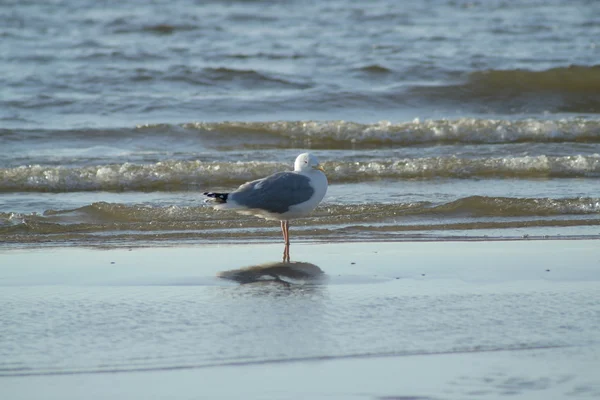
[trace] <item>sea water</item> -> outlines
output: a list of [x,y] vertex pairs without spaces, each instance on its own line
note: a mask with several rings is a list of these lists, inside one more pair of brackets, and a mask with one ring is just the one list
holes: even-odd
[[600,120],[598,49],[600,4],[592,1],[490,2],[435,1],[407,2],[380,0],[363,3],[351,1],[172,1],[100,3],[64,0],[53,2],[1,2],[0,20],[0,246],[79,244],[144,245],[162,243],[278,240],[278,227],[255,218],[213,211],[203,203],[200,193],[209,190],[230,191],[246,181],[291,168],[295,156],[307,150],[316,153],[326,170],[331,187],[320,208],[310,217],[293,223],[292,234],[303,240],[335,240],[451,238],[599,237]]

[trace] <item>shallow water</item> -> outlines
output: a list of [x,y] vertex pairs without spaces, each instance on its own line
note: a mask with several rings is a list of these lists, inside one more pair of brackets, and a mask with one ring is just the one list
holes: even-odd
[[597,272],[598,247],[594,241],[542,241],[536,242],[468,243],[373,243],[293,246],[291,257],[306,263],[287,265],[269,263],[279,253],[280,245],[212,246],[104,251],[80,249],[5,251],[1,280],[0,343],[0,379],[8,377],[113,372],[147,371],[365,357],[468,353],[597,346],[598,317]]
[[256,219],[208,210],[198,194],[207,190],[231,190],[243,183],[290,167],[296,155],[308,149],[318,155],[327,171],[331,189],[314,216],[294,223],[293,233],[303,240],[430,239],[539,236],[599,238],[600,120],[600,70],[597,64],[600,4],[592,1],[459,2],[436,0],[415,3],[380,0],[363,4],[348,0],[326,2],[218,1],[120,2],[107,7],[96,2],[3,2],[0,7],[0,144],[0,245],[120,244],[130,246],[166,243],[221,241],[278,240],[277,226]]

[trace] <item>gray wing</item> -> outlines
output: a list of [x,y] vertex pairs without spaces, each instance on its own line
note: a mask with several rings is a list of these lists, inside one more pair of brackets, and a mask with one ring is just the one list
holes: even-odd
[[290,206],[304,202],[311,198],[315,191],[310,184],[310,179],[303,175],[291,172],[280,172],[259,180],[248,182],[231,194],[233,200],[240,205],[253,209],[260,209],[274,213],[284,213],[288,211]]

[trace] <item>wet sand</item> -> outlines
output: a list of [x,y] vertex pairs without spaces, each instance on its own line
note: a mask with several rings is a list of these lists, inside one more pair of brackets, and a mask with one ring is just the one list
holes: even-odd
[[600,242],[591,240],[526,240],[493,242],[440,242],[291,244],[292,265],[279,263],[283,245],[268,244],[122,249],[59,248],[0,251],[0,297],[0,397],[14,399],[147,398],[400,399],[527,399],[598,398],[600,394]]

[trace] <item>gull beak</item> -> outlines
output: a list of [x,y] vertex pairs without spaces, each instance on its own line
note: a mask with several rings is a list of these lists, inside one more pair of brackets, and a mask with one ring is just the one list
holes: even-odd
[[313,169],[319,170],[323,172],[324,174],[325,172],[325,171],[323,167],[319,164],[315,166],[313,166]]

